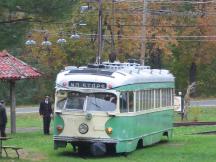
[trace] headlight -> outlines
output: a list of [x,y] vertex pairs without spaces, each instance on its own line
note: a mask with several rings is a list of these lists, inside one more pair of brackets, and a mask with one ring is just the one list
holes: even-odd
[[113,128],[109,127],[105,129],[106,133],[108,134],[112,134],[112,129]]
[[63,131],[63,126],[61,125],[57,125],[56,128],[59,134]]
[[79,132],[82,134],[84,134],[88,132],[88,125],[84,123],[83,123],[81,124],[80,124],[79,128]]

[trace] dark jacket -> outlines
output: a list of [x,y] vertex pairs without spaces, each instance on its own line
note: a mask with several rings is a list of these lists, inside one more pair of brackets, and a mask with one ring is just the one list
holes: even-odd
[[5,108],[3,105],[0,105],[0,126],[2,126],[6,125],[7,121],[6,109]]
[[53,113],[51,105],[51,104],[50,100],[47,105],[47,103],[44,102],[46,101],[43,101],[40,103],[39,114],[44,116],[45,117],[51,117],[49,116]]

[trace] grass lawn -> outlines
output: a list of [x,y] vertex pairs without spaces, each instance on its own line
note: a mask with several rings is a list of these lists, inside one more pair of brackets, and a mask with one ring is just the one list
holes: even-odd
[[[208,107],[204,108],[198,107],[193,107],[189,109],[188,120],[189,121],[216,121],[216,108],[214,107]],[[181,116],[177,113],[175,113],[174,117],[176,122],[182,121],[181,120]]]
[[[198,135],[193,133],[205,131],[216,131],[216,126],[195,126],[193,127],[182,127],[174,128],[173,138],[167,142],[165,138],[159,143],[155,145],[141,149],[135,151],[131,153],[126,157],[121,155],[112,155],[98,158],[89,156],[85,157],[80,157],[72,152],[72,148],[69,144],[66,149],[53,150],[53,145],[52,136],[45,136],[40,132],[36,132],[18,133],[14,135],[9,135],[13,137],[13,138],[3,143],[6,145],[14,145],[19,146],[25,148],[22,150],[20,150],[21,156],[20,160],[16,159],[14,152],[10,152],[11,158],[7,158],[3,157],[0,161],[11,162],[18,161],[22,162],[29,161],[36,161],[53,162],[57,161],[63,162],[67,162],[71,161],[76,162],[88,161],[89,162],[93,161],[104,162],[171,162],[211,162],[215,161],[216,157],[216,153],[215,149],[216,145],[215,135]],[[17,115],[17,127],[41,127],[42,121],[37,115],[33,114],[26,115]],[[216,117],[216,109],[207,108],[207,109],[191,110],[190,112],[189,119],[192,120],[195,116],[199,116],[200,121],[215,121]],[[174,119],[179,120],[179,118],[176,114]]]

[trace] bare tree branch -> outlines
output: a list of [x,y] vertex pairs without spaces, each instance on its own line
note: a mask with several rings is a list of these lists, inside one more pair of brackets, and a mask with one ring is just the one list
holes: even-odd
[[190,95],[192,91],[195,87],[196,86],[196,82],[194,82],[190,84],[187,88],[186,95],[185,93],[184,99],[185,103],[184,112],[184,119],[186,119],[187,121],[188,109],[190,105],[190,98],[191,100]]

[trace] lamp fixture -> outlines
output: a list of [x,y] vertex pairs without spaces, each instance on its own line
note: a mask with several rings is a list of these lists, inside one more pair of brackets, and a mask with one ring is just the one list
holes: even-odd
[[80,35],[76,34],[78,33],[74,33],[69,37],[72,39],[77,40],[75,39],[80,39]]
[[43,46],[51,46],[52,44],[48,39],[48,35],[46,34],[45,33],[44,40],[41,44]]
[[32,33],[29,33],[28,35],[28,39],[25,43],[25,45],[30,46],[37,44],[35,43],[37,42],[32,39]]

